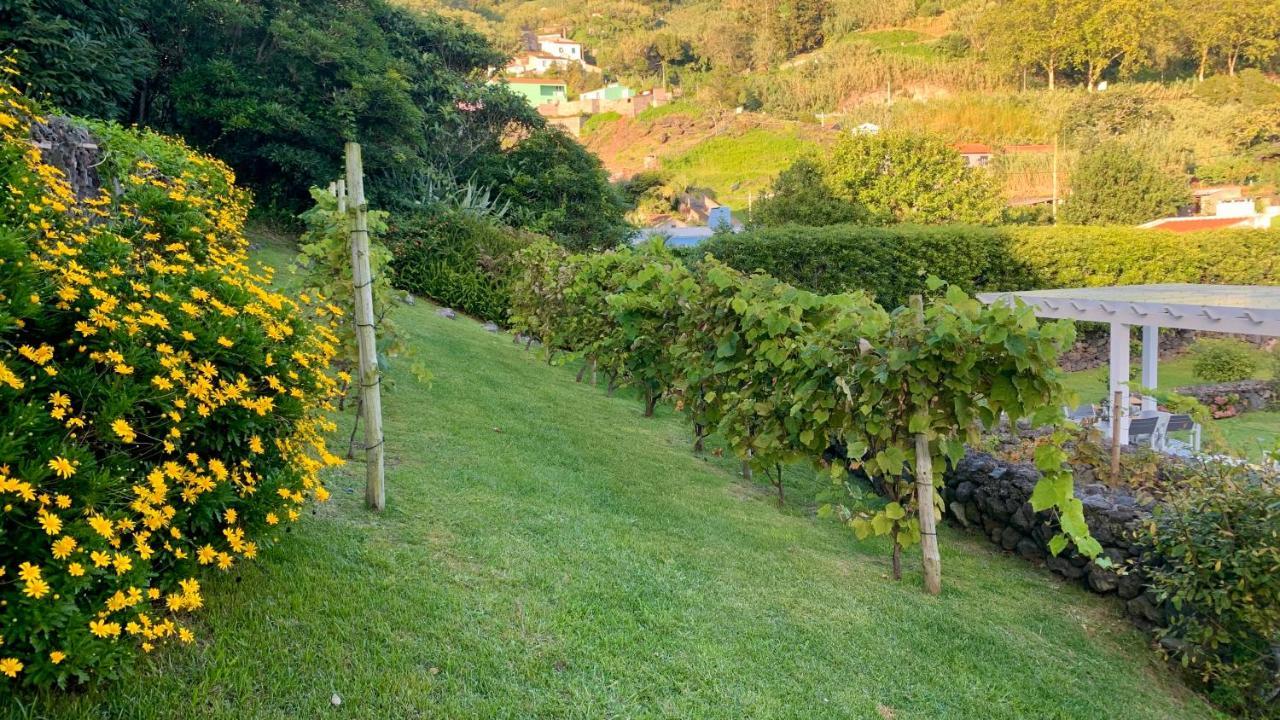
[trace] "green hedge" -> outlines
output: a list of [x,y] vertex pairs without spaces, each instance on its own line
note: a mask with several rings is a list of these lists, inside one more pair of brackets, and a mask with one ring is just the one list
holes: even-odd
[[398,215],[389,221],[386,242],[393,255],[391,266],[394,274],[393,281],[396,286],[484,320],[505,323],[508,315],[510,262],[517,251],[528,244],[533,236],[500,225],[491,219],[455,209],[434,208],[423,212]]
[[887,307],[902,304],[911,294],[926,293],[925,278],[931,273],[967,291],[1000,290],[1172,282],[1227,284],[1274,284],[1280,281],[1280,232],[1256,230],[1225,230],[1191,233],[1174,233],[1126,227],[1085,227],[1069,226],[986,228],[963,226],[916,227],[912,226],[866,227],[847,225],[809,227],[794,225],[748,231],[737,235],[719,234],[693,252],[708,252],[737,269],[749,272],[761,269],[779,279],[818,292],[829,293],[860,289],[868,291]]

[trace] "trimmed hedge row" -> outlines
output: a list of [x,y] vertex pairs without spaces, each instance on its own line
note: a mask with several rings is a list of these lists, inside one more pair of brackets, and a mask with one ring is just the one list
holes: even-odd
[[816,227],[790,225],[715,236],[694,252],[708,252],[739,271],[763,271],[779,279],[823,294],[863,289],[888,308],[899,305],[913,294],[927,293],[926,279],[930,273],[970,293],[978,291],[1152,283],[1275,284],[1280,281],[1280,232],[1259,230],[1224,230],[1189,233],[1176,233],[1127,227],[1083,227],[1069,226],[990,228],[967,226],[912,226],[866,227],[847,225]]
[[434,207],[429,211],[400,214],[389,220],[385,241],[392,254],[393,283],[399,288],[428,298],[483,320],[506,323],[510,302],[508,288],[512,261],[517,251],[528,245],[535,236],[505,227],[487,218],[448,208]]

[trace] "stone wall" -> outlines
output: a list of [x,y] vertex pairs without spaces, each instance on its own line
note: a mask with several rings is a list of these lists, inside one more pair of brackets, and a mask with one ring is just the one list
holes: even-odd
[[1215,418],[1230,417],[1244,412],[1267,409],[1280,403],[1280,393],[1275,382],[1263,380],[1248,380],[1235,382],[1186,387],[1174,389],[1176,393],[1193,397],[1211,409]]
[[1048,552],[1048,542],[1059,530],[1052,513],[1032,511],[1029,499],[1040,474],[1031,464],[1006,462],[986,453],[969,451],[961,462],[947,474],[942,492],[950,520],[985,533],[992,542],[1031,561],[1040,562],[1062,577],[1075,581],[1097,593],[1118,595],[1132,620],[1141,627],[1148,629],[1163,622],[1163,612],[1153,593],[1146,589],[1139,562],[1142,549],[1135,541],[1137,529],[1151,516],[1152,504],[1141,502],[1128,491],[1110,488],[1100,483],[1077,482],[1076,494],[1082,501],[1087,522],[1093,535],[1101,544],[1113,567],[1103,568],[1070,549],[1055,557]]

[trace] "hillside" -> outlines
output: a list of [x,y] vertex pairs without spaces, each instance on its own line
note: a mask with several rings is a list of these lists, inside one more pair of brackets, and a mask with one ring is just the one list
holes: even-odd
[[[431,366],[432,385],[417,383],[405,362],[394,363],[385,400],[389,486],[387,511],[375,521],[360,507],[363,469],[355,462],[330,480],[334,498],[256,562],[206,581],[207,608],[200,616],[202,645],[159,651],[109,687],[3,705],[0,718],[157,718],[435,717],[930,718],[1210,718],[1215,714],[1176,682],[1112,604],[992,549],[985,540],[946,529],[942,548],[949,584],[940,599],[922,595],[914,562],[901,584],[889,581],[886,544],[856,541],[848,530],[813,516],[814,479],[796,470],[789,477],[788,506],[779,512],[764,488],[742,482],[732,471],[736,463],[691,455],[687,429],[669,413],[645,420],[635,400],[573,382],[574,368],[557,368],[468,319],[444,320],[425,302],[398,311],[416,360]],[[277,265],[289,261],[286,249],[267,247]]]

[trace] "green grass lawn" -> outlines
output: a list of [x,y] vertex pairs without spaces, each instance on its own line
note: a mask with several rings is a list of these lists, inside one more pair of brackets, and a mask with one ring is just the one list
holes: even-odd
[[[889,581],[886,543],[856,541],[848,530],[813,516],[811,474],[792,471],[789,506],[778,510],[766,488],[741,482],[729,461],[693,456],[686,427],[668,411],[644,420],[638,402],[573,381],[574,368],[554,368],[469,319],[444,320],[421,301],[396,317],[417,357],[395,362],[384,406],[388,453],[388,510],[379,517],[362,508],[363,468],[354,462],[332,478],[333,500],[305,518],[283,542],[231,574],[209,576],[196,646],[165,649],[141,661],[116,684],[67,697],[28,697],[0,706],[0,718],[228,718],[879,718],[881,705],[898,718],[1207,718],[1215,715],[1156,659],[1146,638],[1123,621],[1116,604],[1064,583],[1019,559],[994,552],[984,538],[943,529],[944,591],[940,597],[924,596],[914,555],[902,582]],[[429,388],[413,380],[411,361],[429,365],[435,377]]]
[[[1255,460],[1260,459],[1264,450],[1273,449],[1280,436],[1280,412],[1248,412],[1240,416],[1214,421],[1214,426],[1233,453]],[[1078,403],[1102,404],[1108,392],[1108,370],[1105,366],[1090,370],[1068,373],[1065,381],[1066,387],[1078,396]],[[1192,370],[1194,361],[1188,354],[1159,363],[1159,388],[1171,389],[1205,383],[1194,377]],[[1257,350],[1258,368],[1254,378],[1265,379],[1271,377],[1270,359],[1266,352]],[[1130,369],[1135,383],[1139,375],[1139,366],[1135,365]]]

